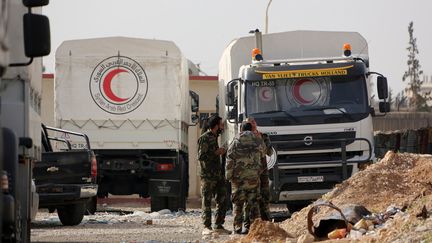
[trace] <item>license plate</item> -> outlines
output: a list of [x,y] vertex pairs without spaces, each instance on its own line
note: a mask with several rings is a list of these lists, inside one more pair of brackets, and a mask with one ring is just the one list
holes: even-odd
[[305,176],[303,177],[298,177],[298,183],[303,183],[318,182],[322,182],[324,181],[324,177],[322,176]]

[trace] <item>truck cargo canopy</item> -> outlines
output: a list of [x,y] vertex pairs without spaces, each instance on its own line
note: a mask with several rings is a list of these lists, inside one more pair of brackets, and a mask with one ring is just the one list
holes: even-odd
[[[360,57],[366,60],[368,59],[368,46],[367,42],[359,33],[355,32],[316,31],[291,31],[279,33],[264,34],[262,38],[263,44],[263,48],[262,53],[265,60],[283,60],[290,59],[313,58],[341,57],[343,53],[342,48],[345,43],[349,43],[352,48],[352,56],[356,57]],[[225,50],[220,62],[220,72],[223,74],[222,77],[227,76],[234,78],[239,77],[239,70],[242,65],[246,65],[251,63],[251,51],[255,46],[255,41],[254,36],[247,36],[232,41]]]
[[154,120],[182,120],[180,108],[182,102],[182,98],[187,97],[187,62],[176,45],[170,41],[153,40],[118,37],[64,41],[56,51],[56,118],[64,120],[72,119],[77,120],[84,120],[88,119],[99,120],[111,119],[116,120],[143,120],[147,119]]

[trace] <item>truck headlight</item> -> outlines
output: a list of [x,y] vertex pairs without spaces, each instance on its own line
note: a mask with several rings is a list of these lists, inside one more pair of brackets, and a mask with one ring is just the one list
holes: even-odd
[[8,193],[9,191],[9,185],[7,173],[4,170],[1,174],[0,185],[1,189],[4,193]]

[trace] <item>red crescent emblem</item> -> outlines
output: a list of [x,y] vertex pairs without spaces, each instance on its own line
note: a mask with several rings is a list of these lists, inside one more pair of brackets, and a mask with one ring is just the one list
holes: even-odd
[[260,94],[260,99],[263,101],[267,102],[273,99],[272,95],[273,97],[272,90],[268,87],[262,87],[259,94]]
[[314,100],[307,100],[303,98],[300,92],[300,89],[303,84],[310,82],[312,82],[311,80],[307,79],[302,79],[298,81],[297,81],[294,86],[293,89],[293,93],[294,97],[299,103],[306,104],[310,103]]
[[118,74],[124,72],[128,72],[127,70],[121,69],[115,69],[111,71],[105,76],[105,77],[103,81],[103,90],[106,96],[111,100],[118,103],[123,102],[129,99],[130,98],[123,98],[116,96],[112,90],[111,85],[112,79]]

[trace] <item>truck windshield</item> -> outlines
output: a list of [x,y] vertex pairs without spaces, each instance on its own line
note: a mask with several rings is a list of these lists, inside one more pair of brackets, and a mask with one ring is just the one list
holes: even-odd
[[[284,79],[256,81],[246,81],[246,111],[248,116],[252,115],[257,118],[278,118],[278,120],[287,120],[289,124],[313,124],[335,122],[351,122],[363,118],[368,112],[368,99],[365,77],[360,75],[358,76],[338,76],[306,78]],[[267,123],[272,121],[267,119]]]

